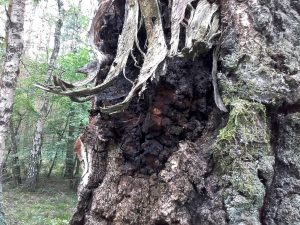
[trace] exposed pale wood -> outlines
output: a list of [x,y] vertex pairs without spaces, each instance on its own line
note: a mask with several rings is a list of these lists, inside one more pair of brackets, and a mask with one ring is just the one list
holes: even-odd
[[217,83],[217,62],[219,57],[219,53],[220,45],[219,45],[214,49],[213,54],[213,58],[212,75],[212,80],[214,92],[214,100],[216,105],[221,111],[226,112],[227,112],[227,110],[220,95]]

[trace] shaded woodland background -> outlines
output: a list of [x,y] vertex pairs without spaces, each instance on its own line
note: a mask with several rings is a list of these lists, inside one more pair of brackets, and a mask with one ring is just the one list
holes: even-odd
[[[82,104],[73,103],[69,99],[47,94],[33,85],[38,82],[45,82],[49,77],[50,60],[54,47],[55,31],[57,22],[60,16],[63,22],[59,36],[60,41],[58,54],[53,63],[53,71],[50,76],[55,75],[73,82],[85,76],[75,71],[92,60],[93,56],[87,42],[87,32],[90,20],[97,2],[64,1],[62,6],[63,12],[59,16],[57,1],[26,1],[25,23],[24,28],[24,48],[21,62],[19,80],[17,85],[15,102],[10,126],[7,138],[3,172],[4,192],[4,201],[8,224],[67,224],[76,201],[76,190],[80,177],[80,167],[73,151],[75,141],[84,127],[87,125],[90,103]],[[41,140],[37,161],[38,171],[35,178],[34,183],[26,184],[34,147],[34,141],[37,131],[37,124],[39,120],[43,120],[44,124],[41,134]],[[0,1],[0,60],[2,66],[5,58],[5,31],[9,1]],[[42,108],[46,103],[47,103],[45,110],[46,114],[42,115]]]
[[[13,176],[11,168],[15,156],[17,155],[18,165],[20,166],[22,180],[26,180],[26,172],[30,163],[29,159],[31,152],[36,123],[40,115],[41,108],[45,100],[45,93],[33,85],[37,82],[44,82],[46,78],[50,56],[53,49],[55,23],[58,16],[56,2],[54,1],[42,1],[38,3],[28,1],[24,36],[25,42],[21,68],[20,81],[17,86],[16,95],[11,128],[12,137],[7,139],[7,147],[8,151],[6,155],[5,179],[13,182]],[[79,104],[73,103],[66,98],[62,98],[52,95],[47,95],[49,102],[42,138],[42,149],[40,159],[40,173],[47,175],[51,166],[54,160],[56,160],[54,170],[62,174],[64,173],[64,165],[67,149],[71,152],[73,157],[73,147],[75,141],[82,129],[87,124],[89,104]],[[76,69],[86,64],[91,58],[84,36],[86,32],[89,21],[89,17],[83,13],[79,2],[70,1],[65,12],[61,37],[61,49],[58,57],[56,61],[53,74],[64,77],[72,81],[82,78],[82,75],[75,73]],[[5,52],[3,39],[1,47],[2,60]],[[30,8],[38,13],[31,14]],[[36,23],[42,23],[36,28]],[[17,154],[15,152],[14,146],[17,148]]]

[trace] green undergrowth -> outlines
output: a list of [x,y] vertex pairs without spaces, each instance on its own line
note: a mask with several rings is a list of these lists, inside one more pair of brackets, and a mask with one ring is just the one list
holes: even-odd
[[68,224],[73,211],[76,205],[77,199],[75,191],[70,190],[68,181],[55,177],[57,178],[41,179],[40,188],[33,192],[26,191],[21,188],[12,188],[8,185],[4,185],[4,203],[6,218],[9,225],[61,225]]

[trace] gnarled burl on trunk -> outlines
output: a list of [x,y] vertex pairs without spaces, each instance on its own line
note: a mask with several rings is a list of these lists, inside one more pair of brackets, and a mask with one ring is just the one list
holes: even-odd
[[[89,124],[81,137],[85,150],[87,171],[82,178],[78,191],[78,204],[70,224],[103,225],[153,225],[260,224],[265,225],[300,224],[300,143],[299,139],[300,129],[300,71],[299,41],[300,5],[296,0],[250,0],[246,1],[224,0],[215,1],[199,0],[102,0],[91,24],[89,36],[97,61],[78,70],[88,75],[86,79],[75,84],[70,84],[55,76],[53,85],[37,85],[45,90],[65,96],[79,102],[92,99],[93,103]],[[95,85],[89,85],[94,80]]]

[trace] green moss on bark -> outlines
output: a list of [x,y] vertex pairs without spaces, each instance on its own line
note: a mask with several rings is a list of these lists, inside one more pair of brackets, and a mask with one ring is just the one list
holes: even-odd
[[223,172],[230,171],[234,165],[240,161],[251,160],[251,161],[259,158],[259,147],[261,143],[268,144],[268,135],[266,129],[266,113],[265,106],[259,103],[251,102],[244,100],[240,99],[236,99],[231,103],[232,107],[227,124],[220,132],[218,138],[214,154],[215,159],[218,161],[218,165],[219,169]]
[[[249,220],[255,221],[259,221],[259,211],[262,206],[265,193],[265,188],[258,176],[258,170],[262,169],[261,164],[272,164],[273,160],[270,153],[268,129],[266,121],[266,110],[264,105],[260,103],[247,101],[242,99],[236,99],[231,102],[232,109],[226,126],[220,131],[214,151],[214,158],[216,163],[216,167],[219,173],[224,186],[226,187],[223,193],[224,201],[230,220],[234,224]],[[264,171],[265,174],[272,176],[269,171]]]

